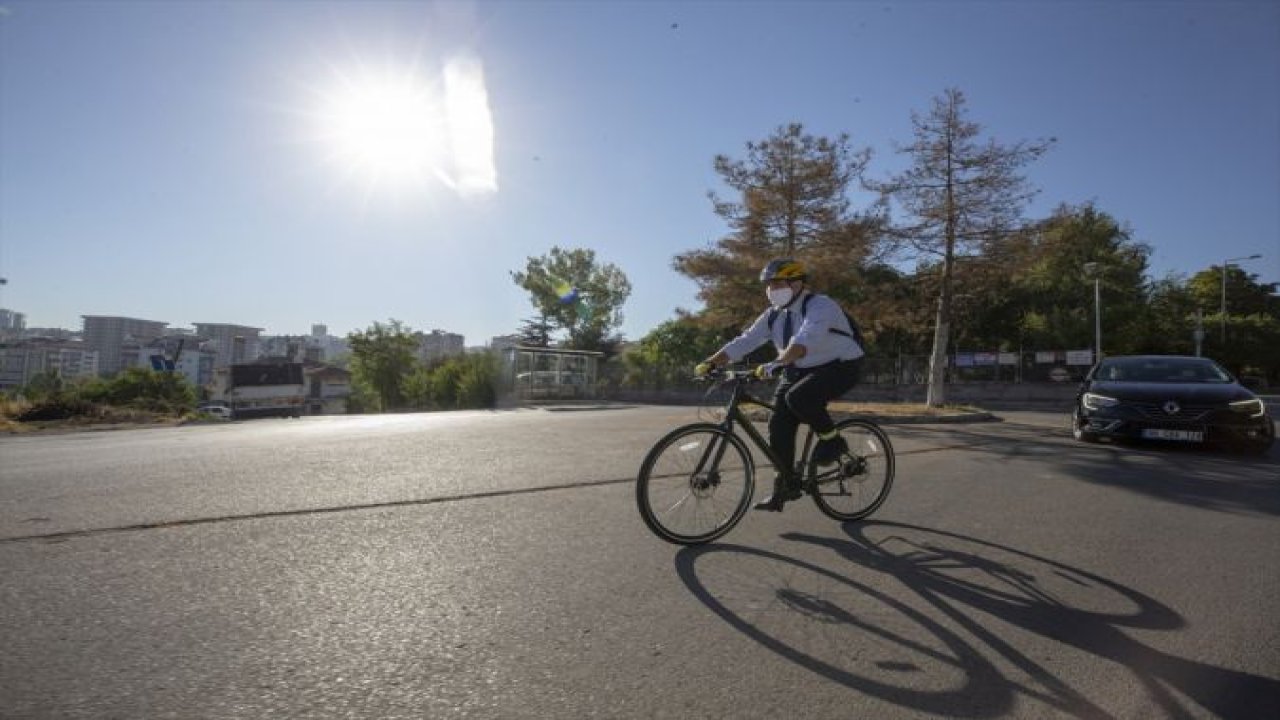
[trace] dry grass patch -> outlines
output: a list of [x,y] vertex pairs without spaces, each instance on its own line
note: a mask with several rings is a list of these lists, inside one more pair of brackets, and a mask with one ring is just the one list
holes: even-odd
[[922,403],[880,403],[837,401],[829,404],[829,410],[834,413],[845,413],[855,415],[868,415],[892,417],[902,416],[923,417],[948,417],[961,416],[981,412],[979,409],[967,406],[948,405],[938,408],[930,407]]
[[131,408],[96,406],[93,412],[56,420],[20,421],[16,418],[31,408],[32,404],[24,400],[0,400],[0,433],[17,434],[46,431],[58,431],[123,428],[153,426],[178,425],[187,417]]

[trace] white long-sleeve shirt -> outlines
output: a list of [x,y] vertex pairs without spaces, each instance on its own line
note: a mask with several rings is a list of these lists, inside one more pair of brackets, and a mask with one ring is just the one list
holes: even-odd
[[785,349],[783,335],[788,312],[792,315],[793,334],[790,343],[805,346],[806,355],[794,363],[796,367],[807,368],[823,365],[833,361],[857,359],[865,355],[864,349],[850,336],[831,331],[832,327],[844,333],[850,332],[848,321],[838,304],[825,295],[813,293],[801,318],[801,309],[809,292],[805,290],[784,309],[779,310],[771,329],[768,322],[771,309],[766,309],[743,333],[726,344],[722,350],[734,363],[767,342],[773,342],[780,352]]

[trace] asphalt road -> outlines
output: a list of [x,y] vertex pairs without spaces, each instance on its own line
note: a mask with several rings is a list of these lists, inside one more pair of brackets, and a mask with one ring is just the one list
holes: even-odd
[[1280,707],[1280,449],[1260,459],[1179,448],[1090,446],[1071,442],[1062,413],[1001,412],[1002,423],[891,426],[900,464],[892,497],[871,522],[840,526],[803,501],[778,514],[752,513],[724,540],[701,549],[680,549],[651,537],[635,513],[632,479],[648,446],[674,424],[695,419],[692,408],[643,408],[564,412],[532,410],[376,417],[326,417],[0,439],[0,717],[174,718],[353,717],[915,718],[919,717],[1270,718]]

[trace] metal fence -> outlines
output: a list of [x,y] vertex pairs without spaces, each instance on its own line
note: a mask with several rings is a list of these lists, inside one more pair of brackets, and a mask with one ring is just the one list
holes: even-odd
[[[991,382],[1019,383],[1080,382],[1093,364],[1092,350],[1078,350],[1025,351],[1017,352],[993,351],[958,351],[949,355],[945,378],[946,383]],[[922,385],[928,383],[929,355],[898,355],[893,357],[877,356],[868,357],[864,362],[862,384],[879,385]]]

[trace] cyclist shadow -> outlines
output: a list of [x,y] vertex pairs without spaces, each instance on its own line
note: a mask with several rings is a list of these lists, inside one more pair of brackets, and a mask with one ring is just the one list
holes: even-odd
[[[814,563],[777,553],[742,546],[714,545],[688,549],[676,554],[677,572],[691,592],[727,623],[788,660],[850,688],[912,709],[958,717],[993,717],[1011,712],[1019,695],[1047,704],[1057,713],[1089,718],[1113,716],[1016,646],[1014,638],[1029,632],[1129,669],[1162,714],[1177,718],[1194,714],[1179,703],[1178,693],[1220,717],[1241,717],[1280,700],[1280,681],[1176,657],[1132,639],[1123,629],[1174,630],[1186,626],[1185,620],[1169,607],[1137,591],[1078,568],[1003,545],[940,530],[890,522],[845,525],[848,539],[789,533],[784,539],[833,551],[839,558],[880,574],[863,583]],[[723,591],[712,592],[713,569],[730,556],[739,569]],[[819,621],[830,644],[808,647],[803,639],[815,635],[799,626]],[[852,654],[833,649],[842,633],[866,651]],[[882,616],[886,607],[917,628],[863,618]],[[1009,633],[979,620],[973,610],[1026,632]],[[869,585],[886,581],[904,586],[908,593],[888,594]],[[995,658],[1018,669],[1019,679],[1005,676],[995,665]],[[898,659],[868,663],[864,657],[875,652]],[[762,573],[753,565],[780,564]],[[868,534],[888,531],[883,539],[874,540]],[[867,607],[867,599],[885,607]]]

